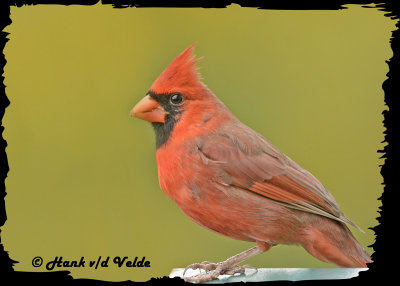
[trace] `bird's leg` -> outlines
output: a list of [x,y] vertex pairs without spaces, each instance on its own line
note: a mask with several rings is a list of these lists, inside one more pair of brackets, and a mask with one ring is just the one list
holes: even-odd
[[210,281],[216,279],[220,275],[227,274],[232,275],[238,273],[243,274],[246,268],[236,265],[241,262],[265,251],[269,249],[270,245],[263,243],[257,243],[257,246],[233,256],[222,262],[218,263],[202,262],[204,263],[196,263],[188,266],[184,271],[183,275],[185,274],[187,269],[202,269],[206,270],[206,273],[201,273],[197,275],[189,277],[184,277],[185,282],[189,282],[200,283]]

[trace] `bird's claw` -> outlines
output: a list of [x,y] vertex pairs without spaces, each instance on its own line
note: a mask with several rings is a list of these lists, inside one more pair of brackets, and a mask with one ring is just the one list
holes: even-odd
[[245,268],[254,269],[255,271],[253,273],[249,274],[249,276],[252,275],[256,274],[258,272],[258,268],[252,265],[248,264],[244,265],[243,264],[243,268]]
[[[232,265],[221,262],[222,263],[213,263],[205,261],[201,263],[196,263],[192,264],[185,268],[183,273],[183,278],[186,282],[199,283],[205,282],[217,279],[219,275],[226,275],[243,274],[245,271],[245,267],[240,266],[236,265]],[[200,274],[188,277],[184,277],[185,274],[188,269],[202,269],[206,271],[205,273],[200,273]]]
[[217,268],[218,264],[209,262],[208,261],[204,261],[201,263],[194,263],[186,267],[183,273],[183,277],[184,276],[187,270],[190,269],[196,270],[197,269],[202,269],[206,271],[207,272],[211,270],[215,270]]

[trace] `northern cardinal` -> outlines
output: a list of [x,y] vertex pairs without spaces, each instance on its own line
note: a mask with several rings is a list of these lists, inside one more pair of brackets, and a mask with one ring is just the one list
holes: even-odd
[[159,182],[164,193],[172,199],[188,217],[203,227],[232,238],[245,241],[255,242],[256,246],[219,263],[206,262],[189,265],[186,269],[204,269],[208,271],[184,279],[191,282],[203,282],[215,279],[221,274],[243,273],[245,269],[237,264],[278,244],[288,244],[301,245],[313,256],[323,261],[334,263],[342,267],[367,267],[367,263],[373,262],[348,229],[347,224],[360,229],[341,212],[335,199],[315,177],[281,152],[265,138],[239,121],[228,109],[201,81],[196,65],[197,60],[193,53],[194,43],[176,57],[154,82],[144,98],[131,110],[131,115],[152,123],[156,137],[156,156]]

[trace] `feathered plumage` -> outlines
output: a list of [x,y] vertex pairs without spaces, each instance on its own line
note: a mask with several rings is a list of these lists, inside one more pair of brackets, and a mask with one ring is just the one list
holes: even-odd
[[[160,186],[167,196],[174,200],[184,213],[197,223],[218,233],[237,239],[256,242],[259,251],[265,251],[271,246],[278,244],[301,244],[307,251],[318,259],[345,267],[364,267],[372,260],[352,235],[346,224],[356,227],[340,210],[335,199],[315,177],[281,152],[269,141],[239,121],[226,107],[200,80],[193,51],[193,44],[184,51],[163,71],[150,88],[146,101],[152,108],[144,108],[139,103],[134,110],[134,115],[152,122],[158,139],[156,154]],[[161,110],[164,117],[158,121],[146,118],[153,113],[159,114]],[[199,281],[208,281],[203,277]]]

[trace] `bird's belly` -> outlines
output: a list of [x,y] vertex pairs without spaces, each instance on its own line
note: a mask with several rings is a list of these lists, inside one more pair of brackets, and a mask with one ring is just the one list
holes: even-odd
[[179,206],[183,212],[199,225],[218,233],[232,238],[247,241],[257,241],[256,236],[252,235],[252,233],[257,232],[258,227],[250,222],[255,220],[251,216],[248,211],[233,212],[227,213],[227,210],[221,207],[211,203],[200,208],[194,208],[185,204]]
[[213,190],[202,194],[200,198],[192,195],[192,190],[182,190],[187,194],[173,198],[183,212],[199,225],[218,233],[235,239],[247,241],[263,241],[292,244],[297,243],[296,239],[299,235],[300,223],[293,211],[276,204],[266,199],[242,190],[233,189],[229,195]]

